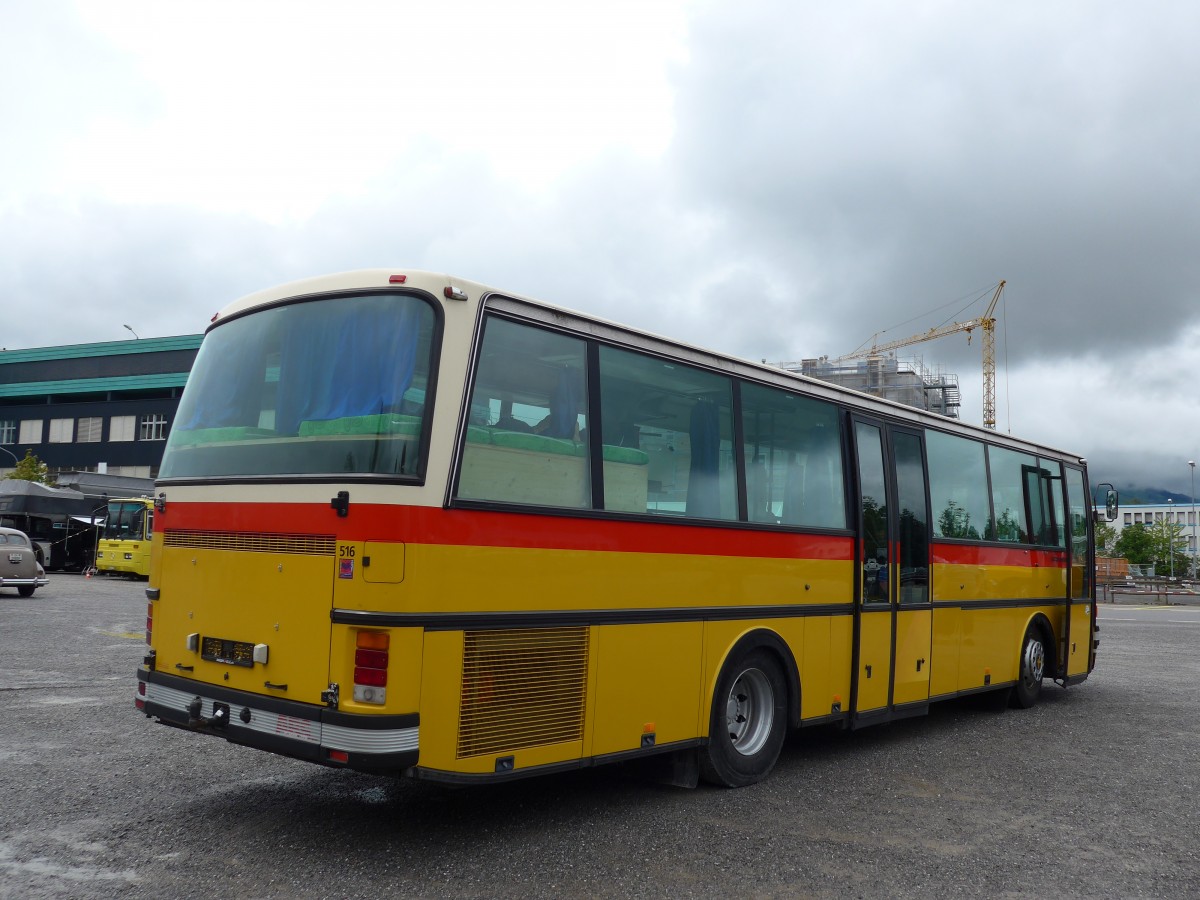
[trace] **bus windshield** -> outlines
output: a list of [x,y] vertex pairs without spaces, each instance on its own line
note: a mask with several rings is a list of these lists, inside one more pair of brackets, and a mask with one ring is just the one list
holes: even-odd
[[106,520],[103,527],[102,538],[108,540],[140,539],[144,537],[144,518],[147,514],[146,503],[139,501],[113,501],[108,504]]
[[234,318],[212,329],[205,338],[190,375],[164,455],[159,478],[201,478],[276,475],[371,474],[418,478],[424,472],[421,445],[436,321],[433,306],[416,296],[393,293],[345,296],[297,302]]

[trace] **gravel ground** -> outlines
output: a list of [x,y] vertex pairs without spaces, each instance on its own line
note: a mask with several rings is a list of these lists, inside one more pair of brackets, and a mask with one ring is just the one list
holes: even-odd
[[1104,623],[1100,666],[1088,682],[1067,692],[1051,685],[1032,711],[998,711],[976,701],[937,705],[930,716],[850,734],[822,728],[792,735],[770,780],[742,790],[678,789],[653,784],[638,768],[606,768],[485,788],[456,788],[323,769],[155,725],[133,710],[134,671],[143,653],[144,595],[137,582],[52,574],[50,585],[28,600],[0,591],[0,897],[208,897],[287,898],[417,896],[508,897],[1200,897],[1200,609],[1145,612],[1142,621]]

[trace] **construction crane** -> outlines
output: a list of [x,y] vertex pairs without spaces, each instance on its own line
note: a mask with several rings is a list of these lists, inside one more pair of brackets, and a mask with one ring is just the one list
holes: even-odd
[[966,332],[969,340],[974,329],[979,327],[983,331],[982,350],[983,390],[983,426],[994,430],[996,426],[995,393],[995,319],[993,314],[1006,282],[1001,279],[983,315],[963,322],[956,322],[932,328],[921,334],[880,344],[874,344],[867,350],[853,352],[827,361],[833,363],[849,360],[877,357],[892,350],[936,339],[953,333]]

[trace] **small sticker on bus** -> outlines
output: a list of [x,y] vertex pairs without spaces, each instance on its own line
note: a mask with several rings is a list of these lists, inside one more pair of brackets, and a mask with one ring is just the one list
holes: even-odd
[[341,559],[339,562],[339,578],[344,579],[352,579],[354,576],[354,559]]

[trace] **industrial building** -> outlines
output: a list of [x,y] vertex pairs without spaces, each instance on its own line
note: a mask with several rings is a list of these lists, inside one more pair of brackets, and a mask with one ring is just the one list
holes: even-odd
[[0,351],[0,474],[8,473],[29,450],[47,465],[51,474],[95,473],[149,480],[156,476],[182,391],[202,339],[200,334]]

